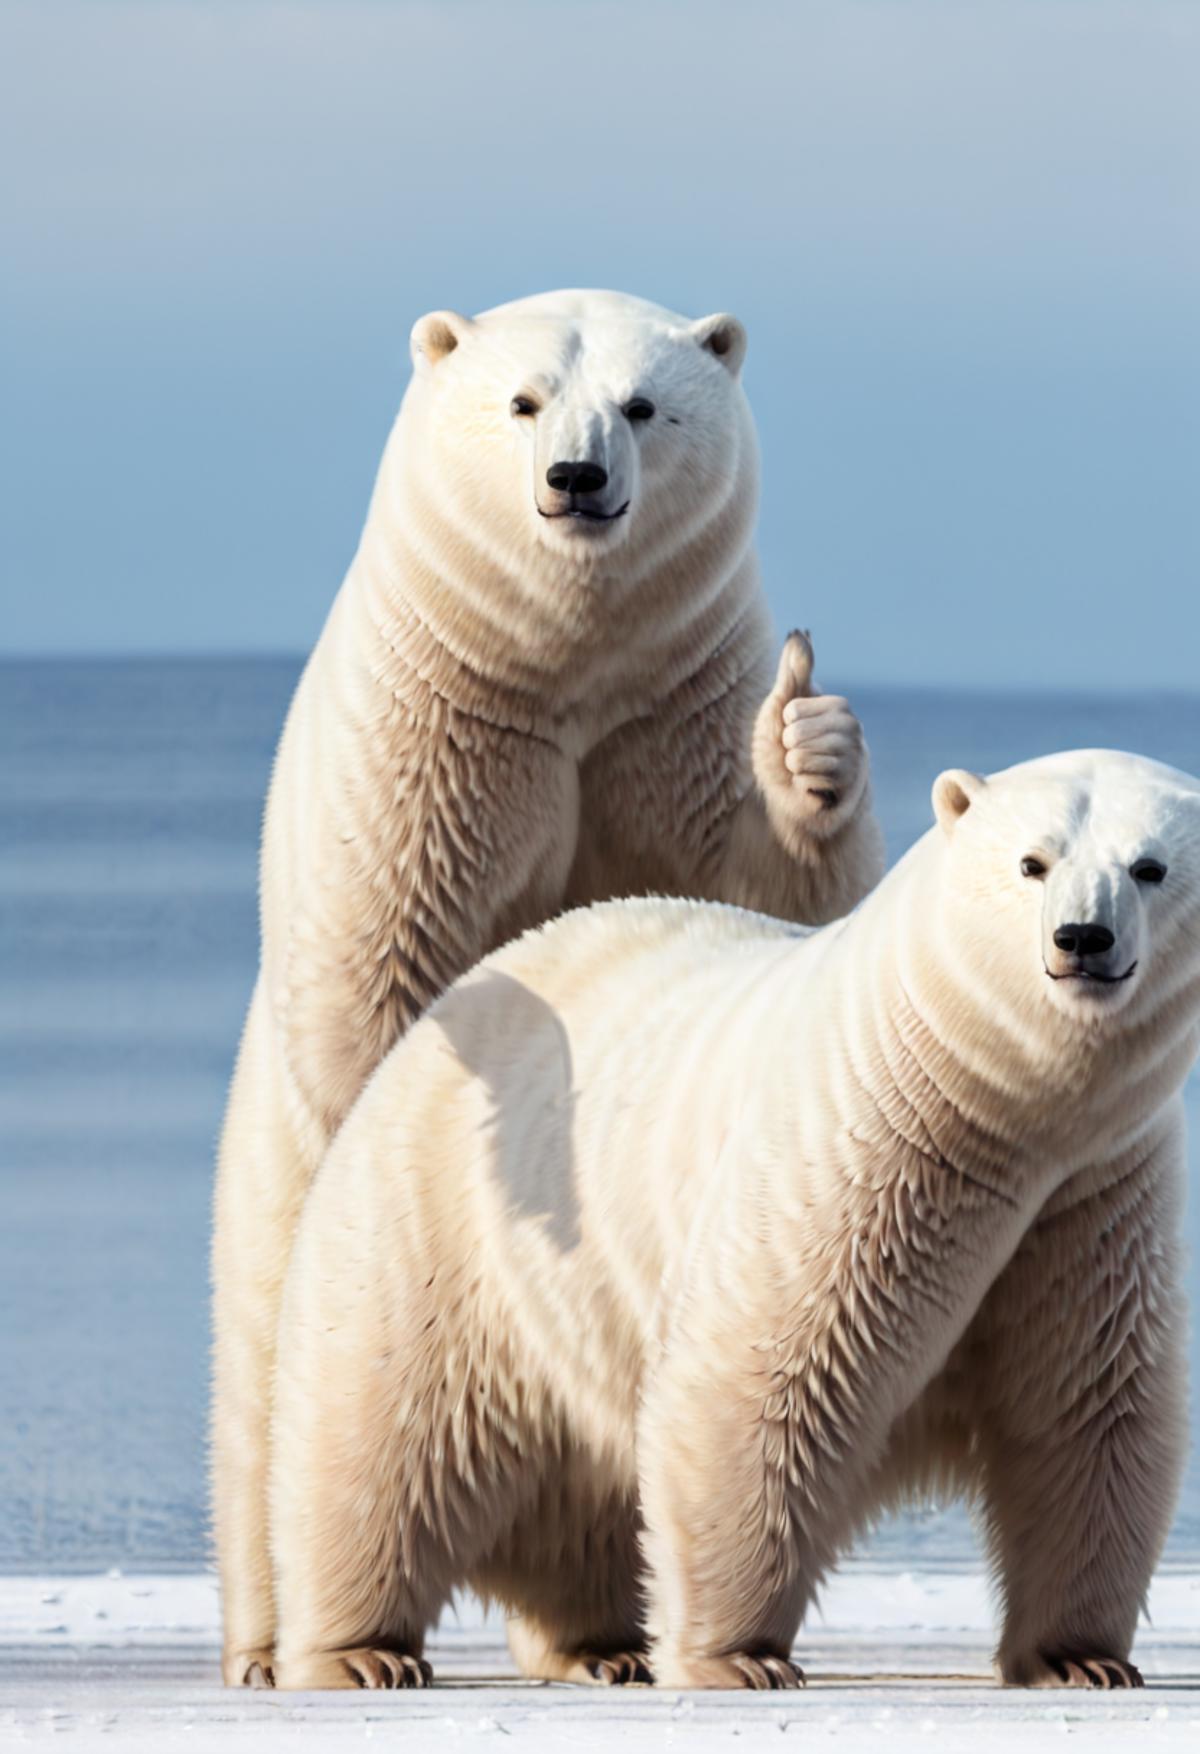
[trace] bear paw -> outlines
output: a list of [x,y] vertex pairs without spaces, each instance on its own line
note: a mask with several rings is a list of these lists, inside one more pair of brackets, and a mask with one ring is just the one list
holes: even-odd
[[578,1652],[578,1660],[585,1670],[590,1680],[601,1685],[652,1684],[654,1679],[648,1665],[645,1653],[634,1650],[617,1652]]
[[379,1646],[367,1646],[341,1650],[308,1653],[278,1664],[277,1685],[286,1690],[326,1690],[355,1688],[377,1690],[392,1690],[433,1686],[433,1671],[428,1662],[410,1652]]
[[771,1690],[800,1688],[805,1685],[804,1672],[791,1659],[771,1654],[733,1652],[719,1657],[683,1659],[669,1666],[665,1675],[659,1674],[660,1685],[683,1688]]
[[753,761],[755,776],[763,792],[794,825],[820,835],[835,832],[853,813],[865,789],[868,761],[861,725],[844,697],[814,695],[811,682],[812,650],[808,635],[797,631],[787,637],[774,689],[761,708],[754,732]]
[[1144,1681],[1140,1671],[1130,1662],[1105,1655],[1086,1654],[1076,1651],[1040,1651],[1031,1659],[1004,1662],[1001,1667],[1001,1678],[1006,1685],[1045,1688],[1069,1687],[1114,1690],[1144,1687]]
[[274,1674],[274,1651],[268,1647],[261,1648],[227,1649],[222,1655],[222,1675],[224,1684],[229,1687],[271,1688],[275,1685]]

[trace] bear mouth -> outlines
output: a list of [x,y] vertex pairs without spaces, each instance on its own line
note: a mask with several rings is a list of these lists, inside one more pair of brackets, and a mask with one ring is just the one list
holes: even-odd
[[1081,968],[1057,974],[1044,965],[1046,976],[1055,981],[1079,981],[1095,983],[1103,985],[1117,985],[1129,980],[1139,966],[1137,958],[1123,974],[1111,975],[1086,970]]
[[573,506],[558,512],[547,511],[539,504],[537,508],[539,515],[548,520],[566,519],[598,523],[606,523],[615,521],[625,515],[629,509],[630,501],[627,500],[613,512],[605,512],[581,506]]

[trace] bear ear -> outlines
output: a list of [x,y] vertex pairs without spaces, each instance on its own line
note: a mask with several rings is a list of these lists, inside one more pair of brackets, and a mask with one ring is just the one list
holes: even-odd
[[984,778],[967,770],[953,769],[941,773],[933,785],[932,800],[935,817],[945,833],[950,833],[976,797],[983,791],[987,783]]
[[726,313],[718,313],[699,320],[691,326],[691,334],[700,346],[719,360],[735,378],[739,375],[746,354],[747,344],[746,330],[738,318]]
[[430,312],[418,320],[411,331],[410,346],[414,367],[431,368],[452,352],[474,327],[473,320],[451,310]]

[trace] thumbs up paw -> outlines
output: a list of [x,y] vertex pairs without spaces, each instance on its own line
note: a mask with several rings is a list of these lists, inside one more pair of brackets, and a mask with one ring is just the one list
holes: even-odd
[[813,648],[807,633],[793,632],[785,643],[774,688],[761,708],[756,723],[753,752],[755,777],[771,804],[784,810],[791,821],[823,834],[835,831],[852,815],[864,791],[869,763],[861,725],[845,697],[816,693],[812,675]]

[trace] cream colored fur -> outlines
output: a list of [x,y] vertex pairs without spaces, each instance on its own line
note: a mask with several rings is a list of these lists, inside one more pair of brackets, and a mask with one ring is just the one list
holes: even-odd
[[[261,877],[262,963],[235,1075],[220,1155],[214,1251],[214,1506],[225,1620],[225,1678],[269,1680],[275,1621],[266,1529],[267,1439],[279,1294],[304,1193],[328,1142],[383,1054],[432,999],[491,948],[570,903],[648,890],[718,898],[813,922],[843,915],[880,875],[882,855],[859,725],[843,699],[814,694],[808,641],[794,635],[776,668],[752,544],[758,476],[754,428],[738,377],[745,335],[728,316],[695,323],[618,294],[573,293],[528,300],[472,319],[436,312],[414,330],[415,375],[384,457],[360,548],[296,694],[276,761],[266,816]],[[603,522],[559,516],[571,503],[547,485],[547,469],[562,456],[598,458],[608,473]],[[653,400],[652,420],[629,419],[632,397]],[[519,394],[537,411],[513,412]]]
[[[1135,757],[1093,752],[1044,759],[986,781],[952,772],[934,790],[939,823],[850,919],[815,934],[729,907],[646,899],[578,911],[493,955],[437,1003],[378,1070],[319,1170],[300,1222],[282,1313],[272,1466],[272,1543],[280,1617],[277,1675],[283,1687],[421,1684],[423,1637],[457,1587],[470,1586],[507,1605],[527,1672],[576,1679],[627,1679],[640,1663],[668,1686],[795,1685],[792,1643],[820,1579],[868,1517],[913,1491],[963,1491],[979,1506],[1003,1603],[998,1672],[1009,1683],[1131,1685],[1134,1626],[1173,1511],[1184,1446],[1184,1362],[1177,1245],[1182,1171],[1180,1088],[1200,1042],[1200,782]],[[1053,936],[1080,917],[1112,926],[1112,952],[1079,962]],[[1145,858],[1168,868],[1151,884]]]

